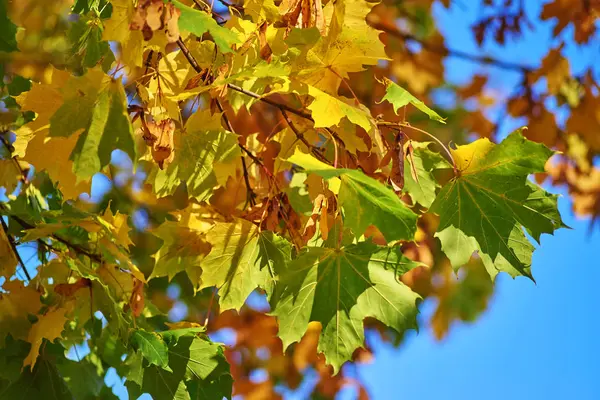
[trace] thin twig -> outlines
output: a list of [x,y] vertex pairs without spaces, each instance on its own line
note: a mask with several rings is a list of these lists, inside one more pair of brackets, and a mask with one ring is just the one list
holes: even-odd
[[1,215],[0,217],[0,221],[3,229],[8,239],[9,243],[16,258],[23,270],[28,281],[31,281],[31,277],[18,251],[17,252],[17,247],[12,236],[9,232],[8,227],[8,226]]
[[[76,252],[84,255],[96,262],[101,263],[102,259],[100,255],[92,252],[78,245],[72,243],[67,240],[62,238],[56,234],[52,234],[50,237],[70,248]],[[11,217],[26,229],[32,229],[36,227],[32,225],[21,218],[15,215],[11,215]]]
[[392,26],[380,22],[378,16],[368,16],[367,20],[373,28],[383,31],[392,36],[411,42],[418,43],[422,48],[436,53],[454,57],[476,63],[495,66],[502,69],[516,71],[524,73],[532,72],[534,68],[498,59],[488,56],[483,56],[472,54],[459,50],[436,45],[420,39],[411,34],[400,31],[396,26]]
[[212,4],[210,5],[206,4],[199,0],[192,0],[199,8],[205,10],[203,11],[209,12],[215,17],[223,21],[226,21],[226,19],[212,9]]
[[456,163],[452,155],[447,146],[442,143],[438,138],[426,131],[419,128],[413,126],[408,123],[396,123],[392,122],[378,121],[376,125],[390,128],[399,127],[404,127],[421,133],[426,135],[436,141],[444,150],[448,156],[452,164],[454,171],[455,175],[458,175],[458,171]]
[[[245,182],[247,189],[247,198],[251,206],[255,206],[255,201],[256,195],[253,190],[250,184],[248,171],[244,155],[242,155],[241,158],[243,170],[243,174]],[[222,115],[222,117],[226,124],[229,131],[235,134],[235,131],[220,102],[218,99],[215,99],[218,108]],[[259,165],[263,164],[251,153],[251,152],[238,142],[240,149],[251,157],[253,161]]]
[[259,100],[265,103],[286,111],[301,117],[310,121],[314,122],[314,121],[310,114],[300,110],[296,109],[285,104],[276,102],[260,95],[256,93],[246,90],[234,84],[228,83],[227,87],[233,90]]
[[299,132],[295,126],[293,122],[285,110],[279,109],[289,127],[293,131],[297,138],[299,140],[309,149],[310,149],[312,154],[321,161],[331,165],[331,163],[320,151],[317,147],[309,143],[306,139],[303,133]]
[[[314,121],[310,114],[300,110],[298,110],[285,104],[275,102],[256,93],[249,91],[229,82],[226,86],[230,89],[246,95],[283,110],[313,122]],[[185,57],[196,72],[200,73],[202,69],[195,58],[181,39],[178,39],[177,43]]]

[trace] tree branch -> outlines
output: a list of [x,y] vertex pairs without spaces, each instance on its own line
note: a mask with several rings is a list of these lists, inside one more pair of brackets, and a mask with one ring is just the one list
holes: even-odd
[[[253,190],[250,184],[249,179],[249,175],[245,159],[245,158],[242,154],[241,158],[243,170],[243,174],[245,182],[247,189],[247,197],[249,201],[251,206],[255,206],[255,201],[256,195]],[[229,131],[235,133],[234,129],[221,104],[219,100],[215,98],[216,104],[222,114],[222,117],[226,124]],[[262,165],[262,162],[240,143],[238,141],[238,145],[242,151],[246,153],[257,165]]]
[[[56,234],[52,234],[50,237],[59,242],[63,244],[76,252],[86,256],[92,260],[101,263],[102,259],[101,255],[91,252],[91,251],[80,246],[72,243]],[[30,224],[21,218],[12,214],[9,218],[12,218],[25,228],[28,229],[33,229],[36,227]]]
[[520,72],[526,74],[532,72],[534,68],[498,59],[488,56],[482,56],[468,53],[461,50],[447,48],[442,46],[438,46],[420,39],[411,34],[400,31],[395,25],[391,26],[388,24],[382,23],[376,15],[368,14],[367,20],[373,28],[380,30],[390,35],[409,42],[417,43],[425,49],[429,51],[448,56],[459,58],[470,62],[494,66],[498,68]]
[[286,111],[282,109],[279,109],[289,127],[293,131],[297,138],[299,140],[309,149],[310,149],[312,154],[321,161],[331,165],[330,161],[320,152],[318,148],[309,143],[304,136],[304,134],[298,131],[293,122],[290,118]]
[[9,243],[16,258],[23,270],[28,281],[31,281],[31,277],[17,249],[17,247],[14,241],[14,239],[10,234],[8,228],[8,226],[2,217],[1,215],[0,217],[0,221],[3,229],[8,239]]

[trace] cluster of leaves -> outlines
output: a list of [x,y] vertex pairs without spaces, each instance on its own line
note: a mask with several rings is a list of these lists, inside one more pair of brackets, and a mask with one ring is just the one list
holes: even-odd
[[[531,131],[518,130],[497,145],[485,138],[451,149],[436,136],[408,121],[421,115],[442,132],[451,123],[396,82],[404,80],[411,91],[420,95],[436,80],[410,62],[391,44],[382,42],[382,31],[401,33],[387,19],[386,6],[363,0],[311,1],[244,1],[219,14],[203,1],[117,0],[27,1],[0,4],[0,54],[4,56],[1,100],[4,104],[0,168],[1,203],[0,273],[4,280],[0,302],[0,393],[4,399],[30,386],[27,397],[50,393],[56,398],[100,398],[115,396],[102,384],[107,368],[115,368],[133,398],[145,392],[157,399],[230,398],[234,374],[237,394],[251,393],[241,368],[229,368],[243,358],[211,341],[205,331],[234,326],[239,335],[247,318],[265,331],[270,355],[293,354],[294,359],[269,370],[292,388],[299,383],[298,373],[310,365],[321,373],[320,393],[331,397],[348,380],[337,374],[344,362],[360,358],[367,326],[398,338],[417,326],[418,302],[429,295],[441,299],[433,324],[441,337],[453,318],[473,319],[483,307],[497,273],[531,277],[532,241],[563,226],[554,197],[527,179],[532,174],[541,173],[554,151],[523,136]],[[163,291],[170,281],[177,281],[191,300],[203,314],[171,324],[168,313],[172,304]],[[257,291],[268,300],[268,310],[251,312],[244,304]],[[442,262],[447,285],[433,287],[431,270]],[[75,361],[65,355],[85,342],[90,353]],[[25,248],[34,249],[35,267],[21,257]],[[469,274],[459,283],[453,283],[456,271],[465,265]],[[397,72],[380,74],[385,65]],[[428,64],[426,54],[414,58]],[[470,297],[485,299],[475,305]]]

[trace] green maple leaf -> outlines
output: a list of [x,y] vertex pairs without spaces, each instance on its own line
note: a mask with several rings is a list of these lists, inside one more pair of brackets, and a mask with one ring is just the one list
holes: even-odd
[[169,361],[167,344],[157,334],[139,329],[134,331],[130,338],[131,343],[140,351],[143,356],[149,363],[163,368],[169,371],[168,362]]
[[167,169],[157,173],[154,184],[156,192],[160,195],[167,195],[173,193],[181,181],[186,182],[189,194],[199,201],[206,200],[212,195],[213,189],[217,184],[217,178],[213,171],[214,162],[226,163],[231,161],[240,154],[238,147],[238,140],[236,135],[222,128],[219,114],[211,115],[209,110],[195,112],[186,123],[184,131],[175,144],[175,156],[174,160]]
[[399,248],[380,247],[370,242],[361,242],[338,249],[315,247],[309,247],[282,272],[280,283],[271,301],[273,312],[279,319],[279,335],[285,348],[302,338],[310,321],[321,322],[322,329],[317,350],[324,353],[328,363],[332,365],[336,373],[344,362],[351,359],[353,352],[364,344],[363,320],[367,317],[373,317],[400,333],[407,329],[416,328],[417,302],[420,297],[400,281],[398,276],[419,265],[403,256]]
[[240,309],[251,292],[259,287],[265,289],[270,292],[275,281],[276,270],[286,264],[291,258],[291,244],[284,239],[269,231],[260,232],[257,226],[246,220],[238,220],[234,223],[218,223],[206,236],[212,247],[210,254],[202,261],[202,283],[201,288],[215,286],[219,289],[220,305],[222,309]]
[[[438,169],[451,169],[451,166],[439,153],[428,150],[431,143],[423,142],[411,142],[414,149],[413,158],[405,157],[404,163],[405,179],[404,191],[411,197],[413,201],[420,204],[425,207],[430,207],[436,196],[436,190],[440,187],[434,175],[434,171]],[[413,170],[416,175],[417,179],[413,178]]]
[[44,342],[44,357],[40,357],[33,370],[26,368],[21,369],[18,365],[29,350],[25,342],[13,340],[9,335],[10,340],[7,347],[0,350],[0,399],[5,400],[13,399],[32,400],[42,398],[52,400],[70,400],[74,398],[61,373],[50,357],[46,358],[46,354],[55,352],[54,348],[59,347],[64,351],[60,345],[54,345],[50,342]]
[[125,93],[120,82],[111,80],[104,92],[100,92],[88,130],[81,135],[72,153],[72,158],[74,162],[73,169],[77,176],[86,178],[97,172],[104,166],[108,164],[113,150],[120,149],[127,153],[131,159],[135,161],[135,147],[132,126],[127,113],[127,105]]
[[131,356],[128,361],[127,387],[131,398],[136,398],[143,393],[148,393],[156,399],[184,399],[188,400],[192,398],[215,399],[230,398],[232,381],[227,362],[221,345],[214,343],[203,337],[196,337],[192,335],[185,335],[170,343],[168,348],[169,356],[169,367],[171,371],[167,371],[155,365],[143,366],[143,360],[137,353]]
[[8,17],[6,2],[6,0],[0,0],[0,51],[5,52],[9,52],[18,51],[18,49],[16,37],[17,27]]
[[114,56],[111,51],[108,42],[102,40],[103,29],[102,24],[98,18],[94,18],[82,17],[80,20],[72,24],[68,33],[69,39],[72,45],[71,51],[73,59],[78,61],[78,64],[86,68],[91,68],[98,64],[105,57],[111,64],[114,60]]
[[544,172],[544,165],[553,152],[543,145],[526,140],[519,132],[514,132],[497,146],[486,139],[481,139],[452,151],[460,174],[443,187],[429,210],[440,215],[440,223],[436,235],[441,240],[442,248],[454,267],[458,268],[468,262],[472,254],[477,251],[492,278],[501,270],[514,276],[523,275],[530,277],[531,258],[534,248],[523,232],[523,228],[539,243],[541,233],[551,233],[564,226],[557,208],[557,196],[548,193],[526,179],[530,173]]
[[82,360],[77,362],[66,359],[61,360],[55,364],[61,376],[75,399],[118,399],[109,389],[106,393],[107,388],[104,383],[104,376],[105,372],[100,363],[96,364],[90,361],[91,357],[87,357]]
[[392,104],[395,112],[398,114],[398,110],[406,105],[411,104],[421,111],[428,115],[433,120],[443,123],[446,121],[438,114],[427,106],[420,100],[418,99],[406,90],[389,79],[384,77],[383,82],[386,86],[386,93],[381,102],[386,100]]
[[156,261],[155,266],[149,278],[165,276],[170,280],[181,271],[186,271],[195,289],[199,283],[197,277],[199,274],[201,262],[206,256],[210,250],[210,246],[205,237],[205,232],[198,230],[193,226],[185,227],[175,222],[167,221],[160,226],[155,232],[156,236],[163,240],[163,244],[155,256]]
[[344,212],[344,225],[352,229],[357,237],[362,235],[368,226],[373,225],[377,227],[388,241],[397,240],[412,240],[416,231],[417,215],[410,210],[398,197],[392,190],[374,179],[357,170],[343,169],[337,169],[322,162],[309,155],[296,150],[293,156],[288,158],[288,162],[301,166],[308,172],[316,174],[325,179],[329,179],[339,177],[341,181],[338,197],[339,203],[342,207]]
[[201,38],[205,32],[209,32],[216,44],[223,53],[232,52],[231,46],[238,42],[238,37],[232,30],[219,26],[212,16],[203,11],[197,10],[187,6],[176,0],[172,0],[173,4],[181,11],[178,22],[178,25],[181,30],[190,32]]

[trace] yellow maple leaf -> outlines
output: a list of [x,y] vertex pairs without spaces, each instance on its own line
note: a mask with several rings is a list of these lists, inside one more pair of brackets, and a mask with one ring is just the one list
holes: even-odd
[[53,69],[49,83],[33,83],[31,90],[18,96],[17,100],[22,110],[34,111],[37,115],[35,120],[25,125],[16,131],[17,139],[31,138],[26,147],[24,159],[34,165],[37,171],[46,170],[53,180],[59,182],[63,195],[67,198],[75,198],[89,188],[89,183],[82,182],[77,183],[76,178],[72,171],[72,163],[70,155],[78,140],[78,135],[74,134],[68,137],[49,137],[50,120],[66,100],[79,96],[82,90],[98,87],[102,82],[97,71],[93,72],[86,78],[74,78],[67,72]]
[[[4,231],[4,229],[0,229],[0,276],[3,276],[9,278],[15,273],[15,269],[18,263],[18,261],[12,249],[12,247],[7,236]],[[0,166],[1,169],[1,163]]]
[[17,168],[12,159],[0,159],[0,188],[4,187],[6,190],[6,194],[9,194],[13,192],[17,186],[20,180],[21,176],[21,172]]
[[120,245],[127,247],[133,243],[129,237],[129,233],[131,229],[128,223],[128,215],[119,213],[113,214],[111,209],[109,207],[106,212],[99,221],[102,223],[107,223],[109,230],[111,230]]
[[32,326],[27,339],[31,344],[30,352],[24,360],[23,364],[23,368],[29,365],[32,371],[34,367],[39,354],[43,339],[46,339],[52,341],[60,337],[67,319],[65,316],[66,309],[62,308],[58,308],[47,313],[39,317],[38,321]]
[[42,306],[40,299],[40,293],[31,286],[24,286],[23,282],[18,280],[5,282],[3,285],[3,290],[9,293],[0,293],[0,345],[4,345],[4,339],[9,333],[16,339],[26,339],[31,325],[28,319],[28,314],[36,314]]
[[308,87],[308,94],[315,99],[307,108],[311,110],[315,128],[322,127],[331,127],[339,124],[343,117],[345,117],[355,124],[360,126],[367,131],[371,131],[370,112],[363,106],[356,106],[349,104],[353,101],[340,96],[333,96],[312,86]]
[[143,39],[143,35],[141,31],[134,31],[130,30],[130,22],[135,10],[133,1],[129,0],[111,0],[113,10],[110,18],[104,21],[103,40],[110,41],[118,41],[121,45],[120,57],[125,65],[142,66],[144,46]]
[[377,65],[378,61],[388,59],[383,44],[379,39],[379,31],[367,24],[365,17],[376,3],[369,3],[363,0],[348,0],[343,2],[330,2],[324,7],[323,12],[325,19],[329,23],[327,36],[321,38],[313,48],[307,52],[306,57],[297,61],[294,69],[298,74],[298,78],[304,82],[315,86],[331,93],[336,93],[340,85],[342,78],[348,78],[348,73],[362,71],[366,65]]

